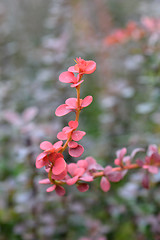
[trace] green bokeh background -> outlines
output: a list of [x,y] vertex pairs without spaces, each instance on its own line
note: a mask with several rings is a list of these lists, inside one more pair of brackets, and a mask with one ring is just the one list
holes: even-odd
[[[75,97],[75,92],[67,84],[63,84],[58,81],[58,77],[61,72],[66,71],[69,66],[74,64],[73,58],[81,57],[87,60],[91,59],[97,62],[97,69],[95,73],[85,76],[85,80],[82,86],[81,96],[92,95],[94,99],[93,103],[81,113],[79,129],[86,131],[88,135],[81,141],[86,150],[80,159],[92,155],[101,165],[113,164],[115,157],[115,152],[122,147],[127,147],[129,153],[136,147],[146,147],[151,143],[159,145],[160,141],[160,56],[158,50],[147,54],[141,50],[146,43],[142,41],[134,42],[108,48],[104,43],[105,37],[116,28],[123,28],[129,20],[139,21],[144,16],[159,17],[160,11],[160,5],[158,0],[132,0],[75,0],[0,0],[0,7],[0,146],[0,240],[106,240],[160,240],[160,177],[158,173],[152,180],[152,187],[149,191],[142,188],[141,183],[142,173],[137,171],[133,172],[127,176],[119,183],[113,183],[111,190],[107,193],[103,193],[100,188],[98,179],[90,186],[90,190],[85,193],[81,193],[73,187],[67,189],[66,197],[60,198],[54,193],[45,193],[45,187],[37,185],[39,180],[46,177],[44,170],[35,170],[35,160],[40,151],[39,146],[40,142],[46,140],[55,142],[57,133],[73,118],[72,114],[58,119],[54,113],[55,109],[69,97]],[[31,121],[24,120],[24,111],[32,106],[37,114]],[[67,162],[76,161],[70,158],[66,151],[65,158]]]

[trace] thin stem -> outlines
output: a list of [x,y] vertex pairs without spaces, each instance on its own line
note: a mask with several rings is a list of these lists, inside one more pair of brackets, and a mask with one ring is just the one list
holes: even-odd
[[68,143],[71,139],[71,133],[68,137],[68,138],[64,145],[60,151],[61,154],[67,147],[68,145]]
[[[80,102],[80,85],[76,88],[77,94],[77,106],[76,115],[76,119],[74,120],[78,121],[79,119],[80,109],[81,111],[80,107],[81,103]],[[78,80],[79,83],[81,81],[83,74],[80,74],[76,77],[80,78]]]
[[49,177],[50,182],[54,184],[54,182],[52,178],[52,167],[51,167],[48,174],[48,179]]
[[78,121],[79,120],[80,108],[80,85],[76,88],[77,94],[77,106],[76,115],[76,119],[74,120]]
[[[123,166],[123,168],[121,167],[116,167],[112,169],[112,172],[119,171],[127,170],[132,169],[140,168],[141,167],[137,164],[132,164],[128,166]],[[100,172],[93,173],[94,178],[95,178],[99,177],[104,176],[104,172],[102,171]]]
[[[78,121],[79,119],[79,115],[81,110],[80,107],[80,86],[79,84],[76,88],[77,96],[77,103],[76,116],[75,121]],[[68,143],[71,139],[71,133],[68,137],[68,138],[64,145],[60,151],[61,154],[67,147],[68,145]],[[78,77],[78,79],[79,77],[78,82],[81,81],[83,75],[81,74],[79,74]]]
[[[136,164],[131,164],[127,166],[123,166],[123,169],[122,167],[118,167],[112,168],[112,172],[119,171],[127,170],[141,168],[138,164],[134,163]],[[92,174],[94,178],[95,178],[99,177],[104,176],[104,171],[99,171],[101,172],[97,172]],[[153,165],[159,167],[160,165],[160,163],[155,164]]]

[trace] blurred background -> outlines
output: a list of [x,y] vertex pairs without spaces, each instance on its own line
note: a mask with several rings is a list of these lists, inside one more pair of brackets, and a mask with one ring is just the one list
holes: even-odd
[[[107,193],[101,192],[98,180],[91,184],[89,192],[81,193],[74,187],[67,188],[67,196],[61,198],[54,193],[45,193],[46,186],[39,186],[38,181],[46,176],[44,170],[36,170],[35,165],[35,159],[40,152],[39,145],[41,141],[47,140],[53,142],[57,141],[56,135],[73,117],[72,113],[62,118],[55,117],[54,110],[69,97],[74,97],[75,93],[69,86],[58,81],[58,77],[61,72],[66,71],[69,66],[74,65],[73,59],[77,57],[96,61],[97,69],[95,73],[85,76],[85,81],[82,86],[81,96],[83,99],[87,95],[93,95],[95,101],[80,114],[80,129],[88,133],[81,142],[85,149],[81,159],[91,155],[104,166],[112,164],[116,157],[115,152],[122,147],[127,147],[129,153],[136,147],[146,147],[151,143],[159,145],[160,141],[160,36],[160,0],[154,0],[75,0],[0,0],[0,6],[0,166],[0,240],[124,240],[160,240],[160,177],[158,173],[152,180],[152,187],[149,191],[142,188],[141,183],[142,173],[137,171],[130,174],[119,183],[112,184],[112,190]],[[113,35],[109,44],[108,37],[115,33],[117,29],[125,29],[129,21],[133,21],[148,32],[141,37],[137,37],[136,32],[124,40],[123,34],[118,34],[116,41]],[[67,163],[78,159],[72,159],[65,153]],[[152,20],[148,23],[143,21],[146,17]]]

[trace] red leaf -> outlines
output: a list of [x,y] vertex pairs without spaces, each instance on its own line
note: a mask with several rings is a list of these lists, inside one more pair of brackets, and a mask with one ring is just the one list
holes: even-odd
[[145,174],[142,180],[142,185],[144,188],[149,189],[149,175],[147,174]]
[[81,183],[77,185],[77,189],[81,192],[85,192],[89,189],[89,185],[85,183]]
[[65,193],[65,189],[61,186],[57,185],[55,190],[56,192],[59,196],[63,196]]
[[83,146],[79,145],[75,148],[69,148],[69,154],[73,157],[80,157],[84,151],[84,150]]

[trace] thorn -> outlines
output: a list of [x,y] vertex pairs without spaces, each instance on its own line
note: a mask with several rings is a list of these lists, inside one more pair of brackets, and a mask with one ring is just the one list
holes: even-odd
[[78,64],[76,60],[74,59],[73,59],[76,63],[77,64]]

